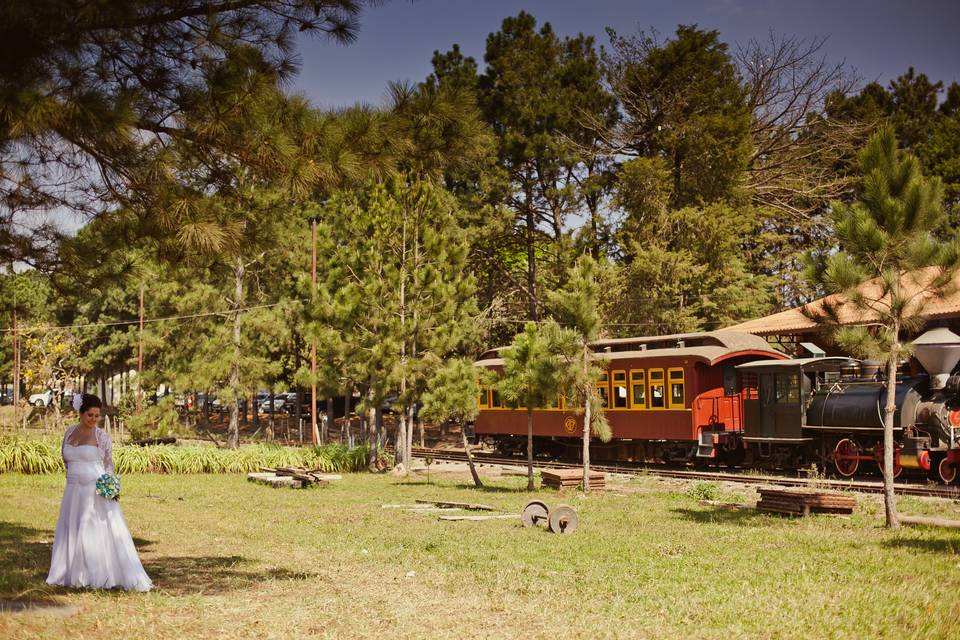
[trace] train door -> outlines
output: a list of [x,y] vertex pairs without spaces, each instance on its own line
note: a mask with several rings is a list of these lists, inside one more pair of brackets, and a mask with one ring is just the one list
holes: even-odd
[[771,373],[760,373],[759,379],[760,427],[756,435],[760,437],[770,438],[774,437],[775,432],[776,414],[775,375]]

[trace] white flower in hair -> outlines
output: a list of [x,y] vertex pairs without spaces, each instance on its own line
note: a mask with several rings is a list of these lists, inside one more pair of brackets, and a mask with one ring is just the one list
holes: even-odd
[[72,405],[75,411],[79,412],[82,405],[83,395],[78,393],[73,393]]

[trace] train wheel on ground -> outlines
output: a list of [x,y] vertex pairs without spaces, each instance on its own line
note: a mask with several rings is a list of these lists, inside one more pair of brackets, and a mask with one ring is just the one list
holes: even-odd
[[554,533],[563,533],[567,534],[571,533],[576,529],[578,522],[578,518],[576,512],[572,507],[565,505],[559,505],[550,511],[548,526],[549,530]]
[[544,502],[538,500],[534,500],[527,503],[524,507],[521,513],[521,519],[523,526],[530,527],[539,525],[546,526],[550,515],[550,510]]
[[851,477],[857,472],[859,465],[859,455],[860,451],[858,445],[853,440],[845,438],[839,441],[836,446],[833,453],[833,461],[838,473],[844,477]]
[[940,462],[938,466],[938,473],[940,480],[946,484],[950,484],[957,480],[958,469],[956,464],[950,462],[948,458],[944,457]]

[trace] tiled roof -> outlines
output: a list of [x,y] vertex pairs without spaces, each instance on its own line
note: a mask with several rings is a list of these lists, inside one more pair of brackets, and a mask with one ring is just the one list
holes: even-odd
[[[906,295],[913,297],[912,309],[919,309],[921,316],[928,319],[960,317],[960,271],[954,276],[952,291],[942,298],[932,299],[926,290],[927,286],[938,272],[937,268],[928,268],[902,276],[900,285]],[[809,303],[803,307],[799,307],[727,327],[726,330],[750,333],[761,336],[811,333],[818,329],[817,323],[804,313],[804,309],[821,310],[823,302],[842,303],[845,299],[841,294],[835,294]],[[848,304],[841,304],[839,314],[840,323],[849,325],[864,324],[876,318],[875,314],[860,312]],[[878,279],[865,282],[860,288],[866,297],[875,299],[879,298],[881,291]]]

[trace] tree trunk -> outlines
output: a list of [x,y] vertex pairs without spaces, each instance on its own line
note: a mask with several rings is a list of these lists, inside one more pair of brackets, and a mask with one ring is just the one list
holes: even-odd
[[900,524],[895,501],[893,471],[894,473],[894,450],[893,429],[894,415],[896,408],[895,400],[896,386],[897,355],[900,347],[898,335],[899,331],[899,326],[895,324],[894,343],[892,352],[888,361],[887,382],[887,395],[884,419],[883,472],[884,480],[884,497],[886,521],[886,526],[890,528],[899,528]]
[[536,284],[535,228],[535,220],[532,199],[532,195],[528,192],[525,198],[526,220],[526,237],[528,268],[527,280],[528,294],[529,319],[533,321],[538,320]]
[[527,451],[528,473],[528,480],[527,491],[534,491],[533,451],[533,409],[528,407],[527,410]]
[[405,432],[407,440],[406,441],[406,452],[407,460],[412,461],[413,436],[414,420],[414,407],[412,403],[408,408],[407,425]]
[[344,405],[344,416],[341,428],[340,437],[340,441],[343,442],[344,436],[344,432],[346,432],[348,439],[350,434],[350,419],[351,405],[352,387],[348,384],[345,390]]
[[475,487],[479,488],[484,487],[475,467],[474,462],[465,431],[466,431],[465,425],[461,425],[461,437],[468,463],[468,464]]
[[406,407],[402,405],[395,435],[395,447],[396,463],[407,465],[406,454],[406,437],[405,433],[406,419]]
[[376,407],[373,401],[373,392],[372,388],[368,395],[371,400],[370,405],[367,410],[368,434],[369,460],[369,467],[372,471],[376,470],[378,459],[378,449],[377,445],[378,435],[378,426],[376,416]]
[[590,453],[589,449],[590,445],[591,404],[588,398],[584,408],[583,445],[583,491],[588,494],[590,483]]
[[235,290],[233,302],[234,317],[232,343],[233,349],[233,357],[230,370],[229,383],[233,398],[230,408],[230,413],[227,442],[227,448],[236,449],[239,445],[239,398],[241,397],[240,366],[242,356],[241,349],[241,312],[243,297],[243,281],[245,270],[242,260],[238,258],[235,265]]
[[321,444],[328,442],[330,426],[333,424],[334,418],[334,398],[331,396],[327,396],[325,410],[326,420],[322,427],[321,440]]

